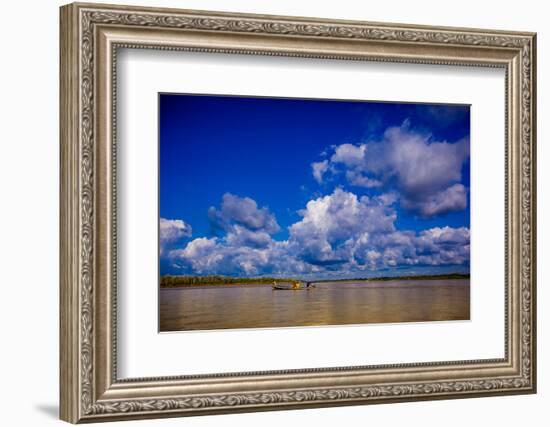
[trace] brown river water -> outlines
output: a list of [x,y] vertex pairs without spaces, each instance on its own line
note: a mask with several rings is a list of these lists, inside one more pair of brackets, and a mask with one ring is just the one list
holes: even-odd
[[330,283],[319,283],[311,290],[273,290],[270,285],[255,284],[221,286],[215,285],[199,287],[160,289],[160,332],[177,331],[301,326],[433,321],[466,320],[470,319],[470,280],[396,280],[394,281]]

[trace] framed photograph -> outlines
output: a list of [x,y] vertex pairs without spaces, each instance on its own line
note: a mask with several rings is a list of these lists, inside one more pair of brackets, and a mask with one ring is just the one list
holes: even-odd
[[159,182],[160,332],[198,330],[460,320],[470,320],[470,204],[470,105],[402,103],[315,99],[229,96],[163,93],[159,94]]
[[61,7],[61,301],[60,326],[61,418],[72,423],[221,413],[529,393],[536,392],[536,327],[535,34],[528,33],[88,4],[73,4]]

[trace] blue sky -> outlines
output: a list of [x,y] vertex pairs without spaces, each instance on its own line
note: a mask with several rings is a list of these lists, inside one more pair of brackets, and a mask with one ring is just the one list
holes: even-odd
[[454,271],[469,272],[469,196],[470,178],[469,143],[470,121],[469,106],[297,99],[159,94],[160,208],[160,274],[174,274],[252,276],[268,275],[313,278],[435,273]]

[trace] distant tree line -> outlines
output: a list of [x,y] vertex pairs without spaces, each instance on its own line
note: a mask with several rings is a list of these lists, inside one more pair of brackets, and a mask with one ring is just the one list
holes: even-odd
[[202,276],[180,276],[166,275],[160,277],[160,287],[179,287],[190,286],[207,285],[230,284],[270,284],[275,281],[280,282],[288,282],[297,281],[297,279],[291,278],[258,277],[249,277],[245,278],[239,277],[231,277],[218,275]]
[[403,280],[440,280],[463,279],[469,279],[471,274],[453,273],[448,274],[430,275],[419,275],[397,276],[386,276],[378,277],[360,278],[338,279],[330,279],[315,281],[316,283],[323,282],[333,282],[366,281],[380,281]]
[[[294,278],[256,277],[232,277],[219,275],[199,276],[164,275],[160,279],[160,287],[174,287],[197,286],[211,285],[232,284],[270,284],[274,282],[296,282],[301,280]],[[462,279],[469,279],[471,274],[451,273],[450,274],[430,275],[391,276],[362,278],[334,279],[316,280],[311,282],[319,283],[326,282],[374,281],[409,280],[439,280]]]

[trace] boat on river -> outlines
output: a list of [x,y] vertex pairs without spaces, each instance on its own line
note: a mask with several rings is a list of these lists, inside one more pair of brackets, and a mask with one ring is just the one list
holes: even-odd
[[315,288],[315,285],[310,283],[311,282],[302,282],[282,283],[278,283],[274,282],[272,286],[273,290],[309,290]]

